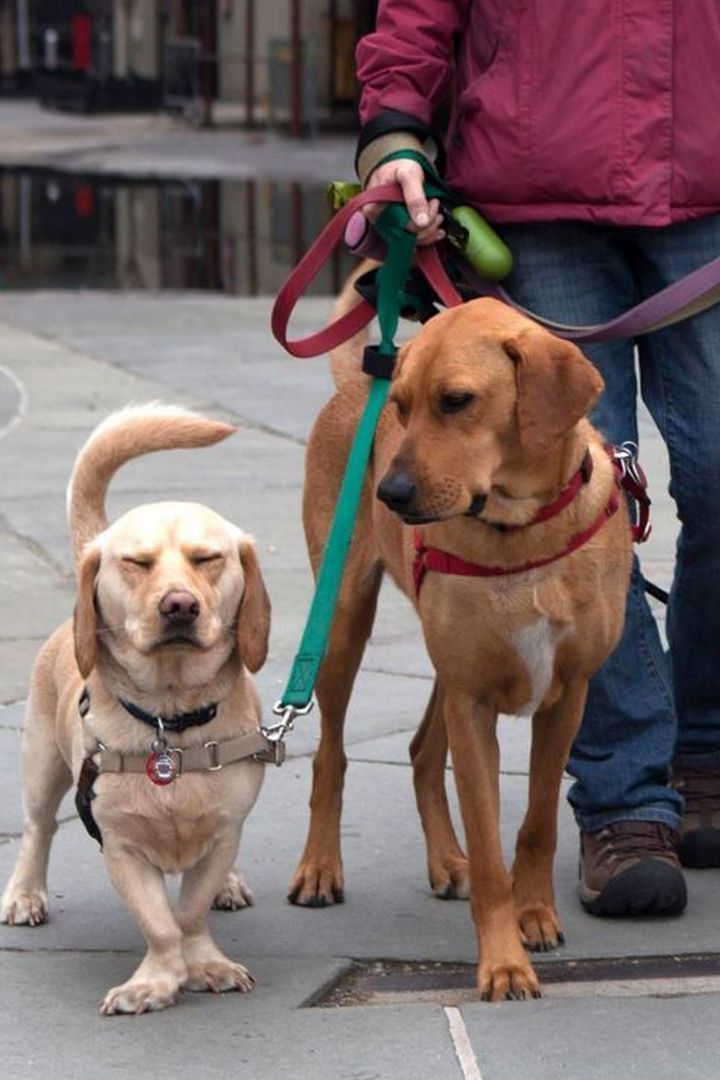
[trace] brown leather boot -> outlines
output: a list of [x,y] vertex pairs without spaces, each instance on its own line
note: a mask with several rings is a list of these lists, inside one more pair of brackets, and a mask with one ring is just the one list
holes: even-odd
[[671,784],[685,799],[685,808],[679,829],[678,852],[681,863],[688,868],[701,868],[720,867],[720,766],[702,768],[678,763],[673,765]]
[[675,834],[667,825],[657,822],[628,819],[613,823],[593,832],[580,831],[580,901],[589,913],[599,916],[620,917],[648,915],[675,915],[683,911],[687,902],[686,884],[675,848]]

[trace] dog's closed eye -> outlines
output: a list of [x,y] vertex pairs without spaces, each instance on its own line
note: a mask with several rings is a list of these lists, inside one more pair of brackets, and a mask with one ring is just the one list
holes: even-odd
[[129,568],[136,568],[144,570],[149,570],[153,565],[154,561],[152,557],[148,556],[134,556],[126,555],[121,557],[121,561],[123,565]]
[[190,561],[195,565],[205,565],[215,563],[219,563],[223,558],[222,552],[204,552],[202,553],[197,553],[190,556]]
[[438,406],[441,413],[448,414],[457,413],[468,407],[475,399],[475,394],[469,391],[443,392],[439,397]]

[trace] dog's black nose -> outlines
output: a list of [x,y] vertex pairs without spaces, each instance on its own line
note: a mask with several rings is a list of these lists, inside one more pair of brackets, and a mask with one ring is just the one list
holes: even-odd
[[380,483],[377,489],[377,497],[387,505],[392,511],[402,511],[408,509],[416,493],[416,486],[413,480],[406,474],[401,472],[386,475]]
[[164,595],[159,604],[160,613],[168,621],[176,625],[189,625],[196,620],[200,612],[199,602],[193,594],[185,590],[172,590]]

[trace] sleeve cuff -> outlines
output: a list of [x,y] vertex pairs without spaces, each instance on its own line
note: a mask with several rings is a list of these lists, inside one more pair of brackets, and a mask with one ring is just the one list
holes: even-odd
[[[394,110],[384,110],[361,127],[355,164],[359,176],[363,183],[376,164],[388,153],[398,149],[410,148],[423,152],[441,173],[444,167],[444,154],[441,142],[426,123],[411,115]],[[383,143],[382,152],[369,158],[365,156],[366,147],[375,146],[383,140],[394,136],[392,143]],[[368,168],[366,162],[372,160],[372,165]]]

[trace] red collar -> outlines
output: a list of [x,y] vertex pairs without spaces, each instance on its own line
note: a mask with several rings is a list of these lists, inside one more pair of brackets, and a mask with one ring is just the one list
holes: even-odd
[[[619,505],[618,490],[613,490],[604,508],[594,521],[584,529],[572,535],[562,549],[547,557],[508,567],[471,563],[441,550],[424,544],[420,528],[414,530],[415,555],[413,565],[413,574],[417,596],[427,571],[466,576],[489,577],[517,574],[545,566],[566,556],[588,542],[617,510]],[[638,523],[632,526],[633,539],[640,542],[649,536],[648,516],[649,500],[645,491],[645,478],[635,458],[625,447],[619,449],[608,445],[606,449],[613,462],[617,488],[623,487],[638,504]],[[588,451],[578,471],[554,501],[541,508],[528,525],[547,520],[557,514],[569,504],[592,474],[592,459]],[[503,526],[513,530],[526,526]]]
[[522,525],[486,522],[502,532],[511,531],[544,522],[561,512],[576,496],[582,487],[590,481],[593,471],[593,459],[588,448],[579,467],[566,485],[552,502],[541,507],[530,521]]

